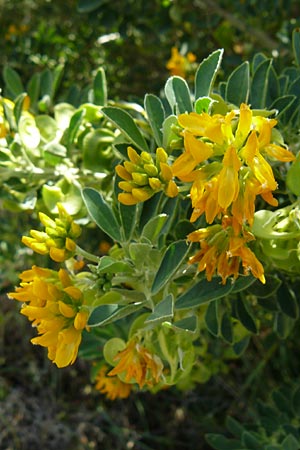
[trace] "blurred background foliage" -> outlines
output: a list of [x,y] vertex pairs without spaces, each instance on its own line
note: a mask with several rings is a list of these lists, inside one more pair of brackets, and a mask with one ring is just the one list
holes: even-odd
[[[148,393],[139,393],[126,402],[117,402],[113,405],[93,391],[89,381],[89,368],[81,361],[73,367],[57,371],[46,358],[42,349],[35,348],[28,342],[33,332],[17,313],[17,307],[5,301],[0,306],[0,447],[9,450],[46,448],[85,450],[98,448],[101,444],[106,449],[201,449],[268,448],[262,446],[272,437],[274,445],[270,449],[299,449],[299,427],[298,386],[295,381],[299,374],[299,331],[296,326],[286,342],[277,339],[276,345],[268,332],[259,339],[254,337],[247,352],[239,359],[226,364],[226,369],[191,392],[182,393],[171,389],[152,396]],[[0,0],[0,86],[4,86],[3,68],[8,65],[17,71],[25,85],[34,74],[46,69],[55,69],[59,63],[64,66],[64,75],[57,95],[64,99],[75,86],[80,91],[90,84],[100,65],[104,68],[108,82],[110,98],[142,102],[145,92],[158,93],[169,75],[166,64],[170,57],[172,47],[195,54],[198,62],[218,48],[225,48],[220,80],[225,79],[233,69],[260,51],[273,60],[278,72],[293,62],[291,41],[293,28],[300,27],[300,3],[296,0],[258,0],[193,0],[154,0],[150,2],[142,0],[67,0],[63,2],[47,0]],[[0,287],[2,295],[17,283],[17,273],[30,264],[30,254],[19,244],[21,235],[33,225],[28,215],[1,211],[0,234]],[[294,428],[286,427],[280,430],[280,438],[287,447],[276,447],[277,439],[261,420],[266,414],[266,408],[257,413],[255,403],[258,396],[267,406],[271,391],[283,383],[292,383],[293,412],[287,412],[283,419],[294,422]],[[280,395],[273,394],[272,400],[284,415],[290,398],[286,390],[280,390]],[[240,428],[234,420],[225,423],[226,413],[242,422],[258,423],[248,429]],[[222,352],[222,344],[211,341],[216,357]],[[210,446],[204,439],[204,433],[210,433]],[[216,433],[227,433],[228,439]]]
[[96,0],[68,0],[64,2],[27,0],[9,1],[2,0],[0,4],[1,20],[1,32],[0,49],[1,53],[0,70],[7,63],[21,74],[25,83],[35,72],[45,68],[53,68],[59,63],[65,64],[64,88],[69,87],[75,83],[82,87],[91,80],[92,74],[100,65],[104,67],[109,83],[111,97],[130,98],[143,96],[145,92],[157,93],[168,74],[165,66],[173,46],[193,52],[199,62],[215,49],[222,47],[225,51],[223,70],[228,72],[258,51],[264,52],[278,62],[279,70],[291,61],[291,30],[300,25],[300,9],[299,2],[295,0],[277,0],[273,2],[271,8],[268,0],[203,1],[199,0],[154,0],[148,3],[141,0],[114,1]]

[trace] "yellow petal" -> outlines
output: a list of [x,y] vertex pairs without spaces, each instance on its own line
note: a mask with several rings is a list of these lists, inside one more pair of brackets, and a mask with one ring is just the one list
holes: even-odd
[[195,138],[191,133],[185,131],[184,136],[184,142],[185,148],[192,156],[196,163],[200,163],[208,159],[213,154],[213,150],[211,146],[212,145],[207,144],[204,142]]

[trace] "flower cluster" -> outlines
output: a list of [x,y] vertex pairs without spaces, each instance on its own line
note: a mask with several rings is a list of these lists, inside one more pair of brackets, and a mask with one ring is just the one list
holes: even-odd
[[74,285],[67,271],[61,268],[58,272],[49,269],[33,266],[31,270],[24,271],[20,276],[21,282],[19,287],[17,287],[15,292],[9,293],[10,298],[23,302],[21,313],[27,317],[37,329],[38,336],[32,339],[31,342],[48,348],[48,357],[59,367],[64,367],[73,363],[76,359],[81,339],[82,332],[86,327],[89,314],[88,308],[84,303],[83,293]]
[[128,383],[135,381],[141,389],[144,385],[151,386],[160,382],[161,381],[163,370],[163,364],[159,356],[152,354],[149,350],[134,339],[131,339],[124,350],[120,351],[116,356],[114,360],[119,361],[115,367],[107,374],[110,376],[125,374],[125,382]]
[[254,252],[248,247],[248,243],[254,239],[253,234],[244,228],[238,233],[235,232],[233,224],[234,219],[224,215],[222,219],[222,224],[216,224],[209,227],[196,230],[188,235],[188,239],[192,242],[199,242],[201,249],[196,255],[190,258],[190,263],[198,263],[198,270],[201,271],[205,270],[207,278],[210,282],[215,272],[222,278],[222,283],[225,284],[227,278],[233,276],[234,280],[238,277],[240,264],[242,264],[245,275],[249,275],[250,272],[263,283],[265,283],[264,270],[262,265],[256,257]]
[[[204,213],[207,223],[212,224],[217,218],[222,221],[222,233],[226,232],[228,238],[219,246],[211,245],[205,232],[193,233],[188,238],[200,242],[201,250],[191,261],[199,261],[199,270],[206,270],[208,280],[216,267],[224,283],[229,275],[238,275],[238,261],[241,260],[245,271],[250,272],[264,283],[263,268],[247,245],[249,238],[249,228],[253,225],[256,197],[260,196],[272,206],[276,206],[277,202],[272,193],[277,187],[272,168],[267,160],[287,162],[295,159],[294,155],[287,149],[276,142],[271,131],[276,124],[276,120],[260,116],[255,116],[248,105],[242,104],[239,111],[230,111],[226,115],[216,114],[210,115],[205,112],[179,115],[178,122],[182,129],[185,150],[174,162],[172,169],[175,176],[185,182],[192,182],[190,193],[193,210],[190,220],[194,222]],[[229,223],[230,229],[224,230]]]
[[40,220],[45,227],[45,231],[31,230],[30,233],[31,237],[23,235],[22,242],[36,252],[43,255],[49,254],[52,259],[57,262],[62,262],[70,258],[74,255],[76,247],[75,239],[79,237],[81,233],[81,229],[79,225],[73,221],[72,217],[67,213],[61,204],[58,204],[59,217],[53,220],[45,214],[40,211],[39,216]]
[[119,182],[119,187],[124,191],[118,195],[118,200],[122,203],[128,205],[132,205],[149,199],[156,193],[162,190],[170,197],[174,197],[178,194],[178,190],[177,186],[173,180],[173,175],[171,167],[167,163],[168,156],[162,147],[157,148],[156,153],[155,164],[151,155],[147,152],[143,152],[139,155],[130,145],[127,150],[129,161],[125,161],[123,165],[116,165],[116,173],[124,180]]
[[167,63],[166,67],[169,71],[171,75],[179,76],[183,78],[187,78],[191,73],[194,73],[195,69],[194,64],[196,60],[196,55],[189,51],[186,55],[181,54],[175,46],[171,50],[171,57]]

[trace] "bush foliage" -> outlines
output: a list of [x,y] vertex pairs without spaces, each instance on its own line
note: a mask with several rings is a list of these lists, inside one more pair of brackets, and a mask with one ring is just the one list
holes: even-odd
[[[166,2],[116,2],[113,7],[106,1],[68,2],[74,22],[55,4],[53,17],[35,27],[29,16],[37,5],[24,0],[25,9],[20,13],[18,25],[6,23],[7,59],[2,71],[3,85],[0,109],[0,204],[4,219],[1,249],[3,262],[14,252],[21,257],[18,262],[6,265],[6,278],[16,285],[16,272],[20,270],[20,285],[8,297],[20,301],[21,311],[37,329],[32,342],[47,348],[48,357],[59,368],[69,366],[79,359],[88,361],[94,386],[110,400],[123,399],[142,390],[154,394],[174,386],[180,391],[190,391],[219,377],[233,377],[232,371],[247,377],[242,389],[250,389],[248,401],[252,408],[243,425],[237,421],[238,407],[226,418],[227,433],[218,422],[206,429],[208,443],[214,449],[298,449],[300,440],[298,421],[299,386],[295,380],[300,369],[291,356],[297,349],[299,315],[300,227],[299,205],[300,35],[292,12],[298,9],[296,2],[275,3],[262,33],[261,21],[267,15],[266,3],[235,2],[236,15],[222,2]],[[17,230],[26,249],[9,233],[12,226]],[[205,20],[196,26],[195,10],[204,12]],[[235,22],[249,13],[248,29]],[[269,370],[271,375],[263,387],[258,377]],[[65,17],[65,26],[58,32],[55,19]],[[272,358],[284,361],[284,376]],[[208,44],[200,52],[198,43],[206,37]],[[262,399],[256,404],[251,399],[257,391]],[[265,42],[258,53],[253,51],[260,40]],[[4,277],[0,284],[7,291]],[[275,389],[271,397],[264,392]],[[75,68],[80,58],[81,71]],[[259,6],[262,15],[253,12]],[[246,46],[247,33],[252,36]],[[179,51],[175,45],[184,42]]]

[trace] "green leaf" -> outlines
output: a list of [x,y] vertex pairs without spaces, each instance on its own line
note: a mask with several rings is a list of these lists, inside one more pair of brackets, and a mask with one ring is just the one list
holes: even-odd
[[277,298],[277,302],[281,311],[285,314],[293,319],[297,319],[299,316],[299,308],[297,300],[294,293],[289,287],[286,283],[282,283],[279,287],[276,293]]
[[214,336],[218,336],[219,332],[220,323],[221,317],[219,309],[219,302],[220,301],[217,300],[210,302],[208,306],[206,311],[204,320],[207,328]]
[[295,28],[293,31],[292,36],[292,43],[295,60],[298,67],[300,66],[300,30],[299,28]]
[[36,124],[40,131],[41,136],[42,140],[46,143],[49,143],[55,139],[57,135],[57,131],[58,131],[56,122],[51,116],[45,115],[39,115],[35,117]]
[[208,97],[201,97],[197,99],[195,103],[195,112],[198,114],[202,114],[200,113],[204,112],[208,113],[212,104],[214,101],[212,98]]
[[113,258],[109,256],[104,256],[102,257],[101,257],[100,261],[97,267],[97,272],[98,274],[103,273],[110,273],[127,272],[131,272],[132,270],[132,266],[128,263],[124,261],[118,261]]
[[94,327],[103,326],[121,319],[129,315],[130,315],[139,310],[143,307],[142,303],[137,304],[132,304],[124,306],[119,306],[115,304],[103,305],[95,308],[92,313],[89,319],[88,326]]
[[14,115],[17,125],[22,114],[22,112],[24,101],[27,96],[27,93],[24,92],[17,97],[15,101],[14,111]]
[[32,115],[22,115],[19,120],[18,126],[18,130],[20,138],[21,141],[24,146],[29,149],[33,149],[37,147],[39,145],[40,141],[40,134],[39,130],[36,125],[34,118]]
[[15,98],[19,95],[24,92],[24,87],[21,79],[19,75],[15,70],[8,66],[5,66],[3,70],[3,78],[7,88],[13,97],[14,98]]
[[298,387],[293,394],[292,401],[292,406],[295,413],[297,417],[300,417],[300,387]]
[[173,323],[172,324],[172,328],[176,330],[181,331],[183,330],[187,332],[194,333],[197,331],[197,317],[193,315],[191,316],[190,316],[180,320]]
[[[206,433],[205,438],[209,445],[211,445],[213,449],[218,450],[243,450],[242,444],[238,440],[225,438],[223,435],[215,434],[207,434]],[[243,449],[246,450],[248,449]]]
[[189,246],[187,245],[185,240],[181,240],[173,243],[169,246],[164,255],[159,268],[156,274],[151,290],[152,294],[156,294],[167,282],[171,280],[171,279],[187,256],[189,250]]
[[255,282],[257,281],[257,279],[251,275],[246,275],[248,276],[239,276],[235,281],[234,279],[233,285],[231,291],[232,294],[235,293],[245,290]]
[[67,138],[66,145],[69,150],[71,146],[72,146],[75,140],[77,134],[81,125],[85,112],[84,110],[77,110],[73,115],[71,118],[67,132]]
[[173,112],[177,114],[182,113],[186,113],[192,112],[193,109],[191,100],[191,96],[189,88],[185,80],[177,76],[173,76],[167,80],[165,87],[165,94]]
[[251,337],[247,336],[246,337],[237,342],[235,342],[232,346],[232,348],[236,356],[241,356],[247,348],[249,344],[250,338]]
[[253,432],[244,431],[242,435],[242,442],[247,449],[260,450],[262,449],[262,442],[256,436]]
[[250,102],[253,109],[263,109],[267,106],[266,103],[267,94],[268,86],[268,82],[270,67],[271,69],[272,60],[268,59],[260,63],[255,72],[252,79],[251,89],[251,93]]
[[54,142],[49,142],[49,143],[45,145],[43,154],[46,161],[50,164],[54,166],[62,162],[62,161],[67,155],[67,149],[62,145],[58,143]]
[[105,344],[103,348],[103,355],[106,362],[112,366],[116,366],[116,362],[114,359],[117,354],[121,351],[125,349],[126,345],[125,341],[123,339],[116,337],[109,339]]
[[88,13],[93,11],[104,5],[104,4],[109,2],[109,0],[78,0],[77,7],[78,12],[83,13]]
[[276,118],[279,118],[283,113],[287,111],[290,106],[295,102],[296,96],[294,95],[284,95],[275,99],[273,103],[271,104],[270,109],[274,109],[278,111]]
[[267,56],[261,52],[254,54],[254,56],[252,62],[252,69],[253,73],[255,72],[260,64],[265,61],[268,60]]
[[132,235],[135,229],[138,225],[138,206],[136,205],[132,205],[128,206],[123,204],[119,202],[118,205],[119,212],[123,231],[125,240],[130,241]]
[[229,77],[227,83],[226,87],[225,96],[226,101],[230,102],[239,107],[241,103],[247,103],[249,98],[250,78],[249,62],[245,61],[232,72]]
[[213,278],[212,281],[207,281],[205,278],[198,282],[180,296],[178,298],[175,305],[176,309],[185,309],[195,307],[200,305],[222,297],[226,295],[230,292],[232,288],[232,284],[228,281],[225,285],[221,284],[219,278]]
[[291,435],[286,436],[286,438],[282,441],[281,446],[282,446],[282,450],[299,450],[300,448],[300,441],[290,434]]
[[257,280],[249,287],[249,292],[259,298],[267,298],[272,296],[278,289],[281,284],[281,280],[275,276],[270,275],[266,275],[266,283],[264,284]]
[[93,99],[92,103],[96,104],[94,105],[105,106],[107,103],[107,88],[106,77],[104,69],[101,66],[97,71],[93,84]]
[[111,145],[114,138],[109,134],[107,133],[106,129],[100,128],[92,128],[84,137],[82,142],[83,154],[83,159],[84,167],[95,172],[98,171],[103,173],[107,168],[112,156]]
[[221,63],[224,50],[223,49],[219,49],[210,54],[207,58],[202,61],[197,70],[195,76],[195,97],[196,101],[200,96],[201,97],[209,96],[213,87],[214,82]]
[[156,96],[152,94],[146,94],[145,98],[144,105],[153,134],[155,140],[158,147],[163,146],[163,137],[162,130],[163,124],[165,117],[165,112],[161,100]]
[[39,73],[35,73],[30,79],[27,85],[27,91],[30,98],[30,106],[31,108],[36,107],[39,98],[40,90],[40,75]]
[[297,155],[295,160],[291,165],[287,173],[286,179],[286,183],[288,188],[291,192],[297,196],[300,196],[300,181],[299,183],[300,175],[300,151]]
[[62,102],[55,105],[53,109],[54,109],[54,118],[57,124],[58,128],[64,131],[64,130],[68,129],[70,122],[70,121],[76,110],[71,104]]
[[156,245],[160,236],[162,230],[165,223],[168,218],[168,214],[160,214],[157,216],[153,217],[147,222],[142,231],[141,236],[141,240],[145,239],[150,242],[154,245]]
[[42,97],[47,96],[51,99],[52,99],[53,91],[53,77],[52,73],[50,69],[46,69],[41,72],[40,77],[40,89],[41,95]]
[[285,95],[287,93],[289,81],[289,77],[285,74],[282,74],[278,76],[278,80],[280,93],[281,95]]
[[279,97],[280,93],[280,86],[278,80],[278,76],[272,64],[270,67],[268,79],[268,88],[266,98],[266,105],[271,105],[273,101],[277,99]]
[[244,327],[252,333],[256,334],[257,332],[257,327],[254,319],[248,305],[245,300],[241,297],[237,299],[236,306],[236,310],[238,318]]
[[279,310],[276,297],[276,294],[265,298],[259,298],[257,299],[258,303],[259,306],[267,310],[268,311],[274,312],[278,312]]
[[135,263],[141,265],[139,266],[146,265],[148,262],[149,255],[152,250],[152,245],[145,243],[135,242],[131,242],[129,246],[129,253],[131,258]]
[[98,226],[101,229],[109,236],[114,240],[121,241],[120,226],[111,208],[99,192],[92,188],[84,188],[82,192],[82,196],[88,211],[91,217]]
[[240,439],[244,430],[245,430],[243,426],[235,419],[230,416],[227,416],[226,419],[226,427],[231,433],[235,437]]
[[295,232],[293,231],[289,232],[279,231],[274,230],[277,223],[278,219],[282,213],[280,210],[274,212],[269,210],[259,210],[255,213],[254,220],[252,231],[256,238],[257,237],[263,239],[282,239],[286,240],[290,237],[295,237]]
[[149,150],[148,146],[143,136],[134,121],[134,120],[130,114],[120,108],[116,107],[107,107],[102,108],[102,111],[110,121],[114,123],[116,127],[120,129],[120,130],[126,137],[132,145],[134,145],[141,150],[148,152]]
[[226,311],[225,311],[221,320],[221,326],[220,328],[221,334],[224,340],[230,344],[234,343],[233,342],[233,330],[231,318],[230,314]]
[[276,390],[272,392],[272,399],[277,408],[281,413],[285,413],[292,418],[293,414],[291,402],[289,396],[287,396],[280,390]]
[[281,339],[286,339],[294,327],[295,321],[286,315],[280,312],[278,312],[275,317],[274,326],[274,330]]
[[60,82],[61,82],[63,76],[64,66],[63,64],[58,64],[54,69],[53,73],[52,86],[51,92],[52,98],[54,97],[58,90]]
[[173,309],[174,299],[172,294],[168,294],[166,298],[156,305],[153,311],[147,318],[145,322],[146,323],[152,322],[151,323],[151,324],[161,322],[172,318],[173,316]]
[[180,137],[175,133],[173,129],[173,125],[178,125],[178,121],[177,116],[173,115],[171,115],[167,117],[163,123],[163,146],[166,150],[167,149],[171,146],[172,142],[173,141],[177,141]]
[[94,301],[92,306],[97,307],[101,305],[117,305],[121,303],[124,299],[121,293],[112,290],[105,293],[99,297],[96,297],[95,301]]

